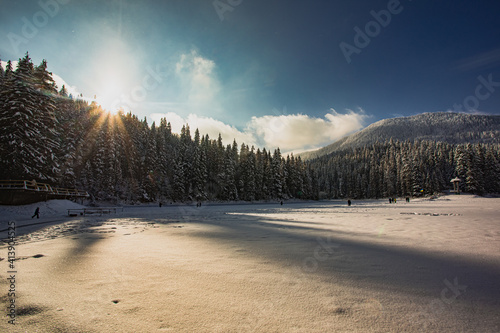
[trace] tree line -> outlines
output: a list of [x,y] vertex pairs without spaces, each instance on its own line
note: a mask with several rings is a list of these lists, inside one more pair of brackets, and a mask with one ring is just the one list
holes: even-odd
[[413,142],[394,140],[390,139],[382,143],[378,142],[361,148],[348,149],[332,153],[315,159],[308,162],[309,166],[317,170],[321,198],[379,198],[386,197],[431,195],[452,188],[450,181],[457,177],[461,179],[461,191],[482,195],[490,193],[500,193],[500,144],[450,144],[445,142],[421,140]]
[[188,123],[183,127],[180,134],[173,133],[169,122],[165,119],[151,125],[131,113],[111,114],[96,104],[68,94],[64,86],[57,88],[45,60],[38,66],[34,66],[28,53],[19,62],[15,70],[10,62],[0,74],[0,179],[31,179],[65,187],[86,189],[96,200],[140,202],[169,200],[178,201],[201,200],[269,200],[293,198],[314,199],[318,197],[318,184],[315,172],[298,157],[291,155],[283,157],[279,149],[272,151],[235,143],[225,145],[220,135],[215,139],[200,134],[197,128],[192,136]]

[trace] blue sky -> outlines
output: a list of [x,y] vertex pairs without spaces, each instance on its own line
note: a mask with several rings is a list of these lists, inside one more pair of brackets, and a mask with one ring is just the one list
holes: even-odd
[[35,1],[2,1],[0,17],[0,56],[3,61],[20,59],[28,50],[35,64],[46,58],[50,70],[74,90],[110,109],[122,107],[151,122],[165,115],[178,130],[184,121],[215,138],[219,131],[226,141],[236,141],[272,148],[279,146],[285,151],[300,151],[320,147],[380,119],[447,110],[500,114],[500,25],[498,19],[500,4],[496,1],[361,0],[357,1],[247,0],[183,0],[145,1],[117,0],[105,1],[47,0]]

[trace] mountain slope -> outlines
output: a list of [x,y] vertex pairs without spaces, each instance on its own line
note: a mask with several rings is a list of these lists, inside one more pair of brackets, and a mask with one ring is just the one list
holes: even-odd
[[383,142],[391,139],[402,141],[429,140],[446,142],[455,144],[468,142],[473,143],[500,143],[500,116],[496,115],[476,115],[459,113],[443,112],[438,112],[434,113],[425,113],[414,116],[388,119],[382,120],[372,124],[364,129],[318,150],[303,153],[299,155],[303,160],[314,158],[329,154],[336,151],[366,146],[377,142]]

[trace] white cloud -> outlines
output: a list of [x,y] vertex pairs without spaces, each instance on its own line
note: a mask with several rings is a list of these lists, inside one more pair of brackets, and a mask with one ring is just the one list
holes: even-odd
[[227,144],[231,144],[234,139],[239,144],[244,143],[251,146],[256,144],[253,133],[243,132],[234,127],[212,118],[205,117],[201,117],[194,114],[190,114],[187,119],[187,122],[194,131],[197,127],[200,131],[200,134],[208,134],[213,139],[217,138],[220,133],[224,143]]
[[171,112],[163,114],[158,113],[151,115],[152,119],[158,122],[162,118],[166,118],[171,123],[173,132],[179,133],[183,125],[188,123],[193,135],[196,128],[200,129],[200,135],[209,134],[210,138],[215,139],[220,132],[225,144],[231,144],[234,138],[239,145],[243,143],[273,150],[279,147],[283,153],[294,152],[316,149],[334,142],[346,135],[361,129],[367,116],[361,109],[357,112],[350,110],[345,114],[341,114],[332,109],[324,118],[316,118],[301,114],[293,115],[268,115],[260,117],[252,117],[243,131],[212,118],[199,116],[191,114],[184,119],[175,113]]
[[161,118],[166,118],[172,127],[172,131],[176,133],[180,133],[182,126],[188,123],[193,136],[197,127],[202,135],[208,134],[211,139],[217,139],[220,133],[224,144],[232,144],[234,139],[240,145],[244,143],[250,146],[252,145],[257,146],[253,133],[240,131],[235,127],[224,123],[218,120],[208,117],[199,116],[194,114],[189,114],[185,119],[173,112],[163,113],[165,114],[158,113],[152,114],[151,117],[158,124]]
[[330,113],[326,114],[323,118],[317,118],[306,115],[299,114],[295,115],[288,115],[253,117],[251,121],[248,125],[249,130],[253,132],[267,147],[279,147],[283,151],[294,151],[298,152],[310,149],[315,149],[331,143],[349,134],[362,128],[364,120],[366,116],[362,110],[357,113],[351,110],[345,114],[341,114],[332,109]]
[[215,73],[215,63],[211,60],[202,57],[195,50],[190,53],[181,55],[180,59],[175,66],[175,72],[180,81],[183,101],[191,112],[202,113],[211,113],[221,109],[218,101],[218,97],[221,87],[220,83]]

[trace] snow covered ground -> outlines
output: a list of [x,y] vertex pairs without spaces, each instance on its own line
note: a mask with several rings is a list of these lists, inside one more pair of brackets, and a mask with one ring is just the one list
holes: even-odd
[[[154,331],[193,332],[492,332],[500,331],[500,199],[460,195],[389,204],[387,200],[354,201],[350,208],[342,201],[227,205],[210,203],[201,207],[178,205],[125,207],[123,212],[103,216],[67,217],[67,208],[77,208],[72,202],[54,202],[20,207],[0,207],[0,238],[5,239],[9,221],[16,224],[16,327],[8,324],[6,315],[0,322],[0,331],[79,332],[150,332]],[[0,249],[0,301],[4,310],[9,300],[7,249],[4,244]],[[30,218],[38,205],[42,214],[39,220]]]
[[50,201],[17,206],[6,206],[0,205],[0,223],[11,220],[21,220],[30,219],[34,212],[37,207],[41,208],[40,209],[40,217],[60,217],[66,215],[67,217],[67,209],[73,209],[84,208],[84,206],[80,205],[69,200],[48,200]]

